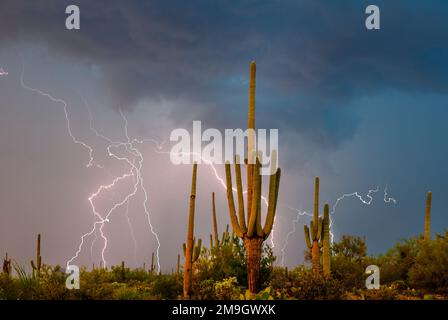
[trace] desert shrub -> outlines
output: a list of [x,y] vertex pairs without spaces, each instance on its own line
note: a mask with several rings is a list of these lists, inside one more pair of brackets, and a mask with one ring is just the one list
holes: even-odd
[[448,232],[446,232],[444,236],[438,236],[433,240],[420,240],[418,243],[418,252],[408,274],[409,278],[409,283],[416,288],[423,288],[428,290],[437,291],[444,293],[448,293]]
[[20,290],[17,279],[15,279],[11,277],[4,273],[0,273],[0,300],[14,300],[19,299],[20,295]]
[[291,286],[291,281],[289,275],[289,273],[287,269],[282,267],[274,267],[271,272],[270,274],[269,283],[269,287],[270,287],[275,290],[283,289],[292,287]]
[[[235,235],[223,243],[218,247],[214,247],[203,251],[200,258],[195,264],[195,276],[198,282],[201,282],[210,279],[218,281],[231,277],[235,277],[238,283],[243,284],[247,284],[247,273],[245,261],[245,249],[243,241]],[[263,247],[260,270],[260,283],[265,287],[268,283],[273,263],[276,260],[272,250],[269,245],[265,244]]]
[[311,269],[306,268],[302,266],[300,266],[292,270],[290,274],[292,283],[290,295],[295,298],[300,300],[323,299],[341,299],[344,292],[339,281],[332,277],[325,277],[319,274],[317,275],[313,273]]
[[219,300],[232,300],[239,299],[240,297],[240,288],[237,286],[238,284],[236,277],[229,277],[229,278],[219,281],[215,283],[215,288],[216,298]]
[[380,268],[381,272],[381,284],[387,284],[398,281],[403,281],[407,284],[409,283],[408,274],[415,261],[419,248],[417,237],[406,240],[402,240],[398,243],[384,255],[380,255],[377,260],[377,264]]
[[39,280],[35,277],[31,275],[27,274],[25,268],[21,266],[16,263],[13,264],[15,270],[17,274],[17,285],[19,293],[17,299],[24,300],[39,299],[40,284]]
[[152,288],[151,293],[155,296],[160,299],[175,299],[179,297],[182,293],[183,289],[183,284],[181,280],[178,276],[174,275],[158,275],[152,283]]
[[207,279],[200,282],[194,282],[192,286],[193,291],[192,298],[192,299],[207,300],[212,300],[216,299],[215,286],[215,281],[211,279]]
[[66,279],[67,275],[63,271],[59,265],[54,267],[50,267],[45,265],[38,280],[40,284],[39,291],[39,298],[47,300],[62,300],[71,299],[73,296],[71,290],[66,289]]
[[239,283],[245,283],[246,279],[245,254],[244,246],[241,240],[237,237],[230,237],[228,241],[226,241],[217,247],[215,246],[211,249],[206,250],[202,253],[200,259],[195,263],[196,277],[199,282],[209,279],[219,281],[232,276],[236,277]]
[[354,236],[344,235],[340,242],[333,243],[332,250],[333,254],[331,258],[331,270],[333,279],[337,280],[341,286],[346,291],[356,288],[365,288],[365,270],[368,265],[375,264],[375,260],[367,256],[367,248],[364,238]]

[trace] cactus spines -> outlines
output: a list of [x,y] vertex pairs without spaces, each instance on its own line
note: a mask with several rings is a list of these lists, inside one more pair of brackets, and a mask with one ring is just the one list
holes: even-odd
[[[188,232],[186,245],[184,244],[185,259],[184,268],[184,286],[183,290],[184,298],[187,299],[190,297],[191,282],[192,276],[192,270],[194,257],[198,257],[200,253],[200,247],[202,242],[199,238],[198,246],[195,245],[194,234],[194,225],[195,205],[196,191],[197,169],[197,163],[195,162],[193,166],[192,183],[191,188],[189,208]],[[199,249],[196,248],[199,247]]]
[[429,240],[431,237],[430,231],[431,215],[431,208],[432,196],[432,192],[428,192],[427,195],[426,209],[425,222],[424,238],[425,240]]
[[8,254],[6,252],[5,258],[3,260],[3,269],[2,267],[3,273],[4,273],[9,276],[10,276],[12,271],[11,264],[11,260],[12,259],[8,258]]
[[219,241],[218,230],[216,214],[215,198],[215,194],[216,193],[212,192],[212,213],[213,225],[215,242],[215,246],[218,247],[219,245]]
[[40,254],[41,252],[41,236],[42,235],[38,234],[37,241],[36,264],[33,260],[31,260],[31,264],[33,271],[33,275],[38,276],[40,276],[40,274],[42,266],[42,259]]
[[311,252],[312,263],[312,267],[314,274],[318,274],[320,271],[320,248],[322,248],[323,244],[321,240],[322,236],[322,228],[323,222],[322,218],[319,218],[319,214],[318,210],[319,206],[319,179],[317,176],[315,179],[315,189],[314,208],[313,219],[310,223],[310,228],[306,225],[304,225],[304,230],[305,240],[308,248]]
[[[280,182],[281,171],[278,167],[276,173],[270,176],[268,202],[268,207],[264,226],[262,226],[261,215],[261,190],[262,180],[260,174],[260,156],[256,155],[254,135],[255,121],[255,84],[256,64],[252,61],[250,69],[249,102],[248,115],[248,160],[246,164],[247,174],[246,213],[244,203],[241,174],[241,168],[238,155],[235,160],[235,172],[238,206],[238,217],[236,212],[233,194],[232,178],[230,162],[225,163],[227,197],[232,228],[234,234],[243,239],[246,250],[246,260],[248,279],[248,288],[251,293],[258,293],[260,270],[261,254],[262,244],[272,231],[278,195],[278,189]],[[273,149],[271,158],[276,160],[276,151]]]
[[324,276],[330,276],[331,272],[331,259],[330,236],[330,230],[329,209],[329,205],[325,203],[324,209],[323,230],[322,239],[323,245],[322,254],[322,258],[323,272]]

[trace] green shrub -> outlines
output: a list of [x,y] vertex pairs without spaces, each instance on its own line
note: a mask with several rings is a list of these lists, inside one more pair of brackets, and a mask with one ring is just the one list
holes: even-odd
[[232,300],[239,299],[240,297],[240,290],[237,286],[238,283],[236,277],[232,277],[216,282],[215,285],[216,298],[219,300]]
[[183,284],[180,278],[175,275],[158,275],[152,284],[152,288],[151,293],[156,297],[162,299],[176,299],[182,294],[183,288]]
[[443,293],[448,293],[448,232],[443,236],[438,236],[433,240],[421,240],[418,244],[419,250],[411,267],[408,274],[409,278],[409,282],[413,287],[417,288],[435,291]]

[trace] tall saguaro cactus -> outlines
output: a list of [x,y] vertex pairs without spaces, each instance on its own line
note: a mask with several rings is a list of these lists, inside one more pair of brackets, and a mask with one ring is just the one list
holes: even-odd
[[33,270],[33,274],[36,276],[40,276],[41,269],[42,265],[41,250],[41,236],[42,235],[38,234],[37,241],[36,264],[32,259],[31,261],[31,265]]
[[[238,217],[237,217],[233,195],[232,177],[230,163],[225,163],[227,196],[232,227],[234,233],[244,241],[246,252],[246,260],[248,279],[248,288],[251,293],[256,293],[259,288],[260,267],[262,247],[263,243],[272,231],[276,208],[280,181],[281,170],[278,168],[275,174],[270,176],[268,201],[268,205],[265,224],[262,228],[261,213],[261,190],[262,180],[260,174],[260,160],[251,158],[255,153],[255,141],[249,130],[248,148],[247,181],[248,188],[246,193],[247,215],[246,220],[245,208],[242,185],[241,170],[239,159],[235,160],[235,172],[238,206]],[[255,79],[256,65],[252,61],[250,69],[250,84],[249,93],[248,128],[255,129]],[[277,159],[274,151],[272,159]]]
[[425,240],[429,240],[431,237],[430,231],[431,215],[431,208],[432,196],[432,192],[428,192],[427,195],[426,209],[425,222],[424,238]]
[[[311,252],[312,262],[312,268],[314,273],[317,274],[320,272],[320,249],[323,245],[323,241],[321,241],[322,235],[322,228],[323,222],[322,218],[319,218],[319,179],[317,176],[315,179],[315,191],[314,208],[313,219],[310,223],[310,228],[305,224],[304,227],[305,240],[308,248]],[[311,228],[311,234],[309,233]]]
[[190,198],[189,210],[188,231],[187,241],[184,245],[184,253],[185,257],[184,270],[184,298],[187,299],[190,297],[191,283],[192,276],[193,264],[198,258],[201,250],[202,241],[200,238],[195,246],[194,229],[195,201],[196,193],[197,163],[194,163],[193,167],[192,182]]
[[330,276],[331,272],[331,259],[330,236],[330,230],[329,209],[329,205],[325,203],[324,209],[323,230],[323,239],[322,237],[323,244],[322,255],[323,255],[322,259],[323,271],[324,276]]

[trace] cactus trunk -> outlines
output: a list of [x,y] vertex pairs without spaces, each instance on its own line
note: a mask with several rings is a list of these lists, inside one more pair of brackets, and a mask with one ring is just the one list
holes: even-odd
[[215,242],[215,246],[218,247],[219,245],[218,230],[216,214],[215,198],[215,194],[213,191],[212,196],[212,213],[214,232]]
[[329,207],[327,203],[324,207],[323,233],[323,247],[322,252],[323,258],[322,256],[323,272],[324,276],[330,276],[331,274],[331,252],[330,243],[329,216]]
[[304,233],[307,246],[311,253],[312,269],[315,275],[320,273],[320,249],[323,245],[323,231],[322,233],[323,225],[323,220],[319,216],[319,178],[316,176],[315,181],[314,209],[313,219],[310,223],[310,229],[305,224],[304,229]]
[[311,254],[312,252],[312,269],[315,275],[320,273],[320,250],[319,245],[317,241],[314,241],[313,244]]
[[259,288],[260,269],[261,255],[263,240],[263,238],[255,237],[257,238],[246,238],[244,242],[245,242],[246,254],[247,274],[248,282],[248,288],[251,293],[255,293],[259,291],[260,287]]
[[431,215],[431,211],[432,193],[430,192],[428,192],[427,197],[426,209],[425,222],[424,238],[425,240],[429,240],[431,237],[430,231]]
[[31,264],[33,271],[33,275],[39,277],[40,275],[42,265],[41,250],[41,236],[42,235],[38,234],[37,241],[36,264],[33,260],[31,260]]
[[187,241],[185,247],[185,252],[184,275],[184,282],[183,293],[185,299],[189,299],[190,295],[191,286],[193,255],[194,237],[194,219],[195,209],[196,187],[197,166],[196,162],[193,166],[192,184],[191,189],[189,209],[188,232]]

